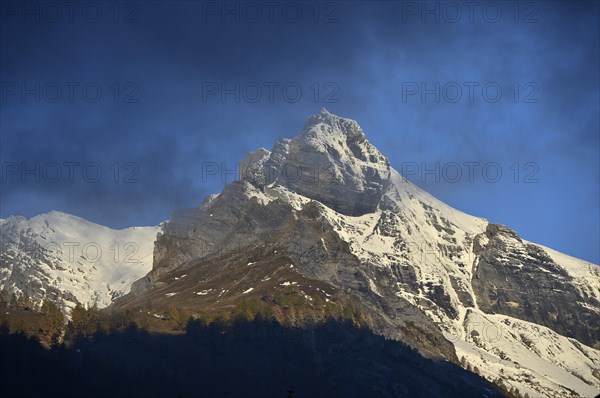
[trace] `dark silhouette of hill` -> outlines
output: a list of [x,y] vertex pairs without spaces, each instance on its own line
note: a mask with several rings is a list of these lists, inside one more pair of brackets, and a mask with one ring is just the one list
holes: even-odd
[[291,390],[293,398],[344,397],[496,397],[504,395],[485,380],[451,363],[426,359],[403,343],[386,339],[365,329],[357,329],[349,322],[330,321],[311,330],[303,330],[283,327],[276,322],[257,319],[251,322],[242,319],[227,324],[217,321],[207,325],[200,321],[189,321],[185,335],[150,334],[133,325],[122,332],[110,334],[98,333],[91,337],[76,339],[72,347],[55,346],[48,350],[42,347],[35,338],[30,338],[21,333],[11,335],[5,324],[0,332],[1,372],[3,381],[1,387],[3,397],[109,397],[113,398],[188,397],[288,397]]

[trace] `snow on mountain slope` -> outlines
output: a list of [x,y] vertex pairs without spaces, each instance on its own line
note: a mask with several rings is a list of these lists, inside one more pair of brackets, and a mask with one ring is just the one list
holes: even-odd
[[[565,269],[568,274],[574,279],[574,285],[584,293],[599,300],[600,300],[600,267],[594,264],[559,252],[550,248],[538,244],[532,243],[539,247],[549,254],[552,259],[560,266]],[[600,312],[600,308],[594,308],[599,312]]]
[[134,227],[121,230],[114,230],[85,220],[81,218],[55,211],[28,219],[18,216],[12,216],[0,222],[0,289],[19,295],[26,294],[39,304],[43,299],[50,299],[60,303],[65,309],[72,308],[77,302],[87,306],[96,305],[101,308],[110,305],[115,298],[129,292],[133,282],[142,277],[151,269],[153,258],[153,247],[159,227]]
[[498,314],[486,314],[477,309],[467,309],[460,335],[448,336],[455,344],[458,357],[464,357],[467,363],[478,368],[479,373],[491,379],[501,379],[505,384],[518,387],[522,394],[527,393],[531,396],[569,397],[574,396],[591,397],[598,394],[597,372],[600,359],[599,352],[578,342],[574,339],[566,338],[543,326]]

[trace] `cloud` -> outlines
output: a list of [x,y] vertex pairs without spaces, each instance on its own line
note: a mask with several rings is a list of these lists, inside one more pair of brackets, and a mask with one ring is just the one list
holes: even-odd
[[[537,23],[522,22],[532,9],[520,9],[519,24],[507,3],[502,3],[502,19],[489,23],[478,9],[470,23],[465,9],[457,24],[429,15],[423,24],[420,14],[407,14],[407,2],[360,2],[320,3],[318,16],[307,4],[302,3],[303,18],[293,24],[278,8],[271,23],[267,18],[251,24],[246,15],[223,24],[221,14],[207,15],[207,2],[138,2],[137,23],[115,23],[108,9],[100,22],[22,23],[13,19],[2,25],[0,68],[2,82],[43,86],[78,82],[72,104],[64,91],[60,101],[51,104],[41,91],[39,104],[28,93],[24,104],[17,93],[2,102],[1,162],[98,162],[106,176],[97,183],[24,183],[12,180],[2,184],[0,216],[18,213],[30,216],[56,208],[114,227],[159,223],[177,208],[198,205],[206,194],[221,190],[221,180],[201,181],[202,162],[225,162],[231,166],[257,147],[269,147],[279,137],[295,135],[302,127],[304,119],[324,106],[333,112],[359,120],[372,143],[378,145],[398,169],[404,161],[435,162],[495,161],[507,167],[514,163],[539,162],[543,179],[533,188],[507,182],[492,187],[481,180],[474,183],[424,183],[425,188],[458,208],[508,224],[529,238],[599,263],[597,223],[586,225],[581,235],[589,237],[584,245],[554,230],[572,231],[580,223],[578,207],[592,214],[598,199],[598,24],[598,4],[538,2]],[[503,95],[499,102],[487,101],[478,90],[473,102],[464,99],[456,103],[413,95],[403,101],[403,82],[441,86],[454,82],[465,89],[464,82],[498,83]],[[114,183],[111,168],[117,161],[122,169],[127,162],[138,166],[139,182],[132,184]],[[558,220],[552,234],[528,216],[535,207]],[[103,91],[99,102],[88,102],[81,88],[94,83]],[[570,199],[552,201],[561,190],[577,191]],[[295,103],[282,88],[286,87],[303,91]],[[529,82],[535,82],[537,103],[522,102],[533,91]],[[261,99],[252,103],[253,87],[262,88]],[[218,87],[218,93],[207,95],[207,84]],[[518,83],[518,100],[514,102],[514,83]],[[506,206],[506,201],[518,200],[519,206]],[[226,94],[222,101],[222,88],[238,92]],[[272,101],[267,89],[275,83]]]

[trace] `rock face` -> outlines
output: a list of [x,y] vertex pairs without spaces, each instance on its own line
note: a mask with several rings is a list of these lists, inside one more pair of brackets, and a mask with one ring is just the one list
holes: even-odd
[[[325,215],[328,208],[318,202],[305,200],[287,190],[266,190],[265,194],[245,180],[228,185],[224,192],[210,202],[198,208],[175,213],[172,221],[166,224],[155,245],[155,266],[147,277],[137,282],[132,290],[145,297],[145,290],[164,289],[172,279],[171,273],[176,272],[188,274],[201,263],[211,263],[220,270],[230,256],[237,256],[254,251],[259,247],[264,251],[283,253],[289,261],[308,278],[328,283],[332,287],[345,291],[350,290],[366,306],[370,308],[379,325],[379,332],[391,338],[400,339],[419,347],[423,353],[431,357],[456,358],[451,345],[428,317],[401,297],[395,297],[383,303],[380,295],[373,292],[371,276],[373,272],[372,265],[363,263],[351,251],[348,243],[341,238]],[[408,326],[414,329],[407,335]]]
[[523,241],[515,232],[502,225],[489,224],[484,234],[475,237],[474,252],[478,257],[473,283],[473,287],[477,297],[479,308],[488,313],[498,313],[546,326],[562,335],[574,338],[590,346],[598,346],[598,339],[600,335],[600,318],[598,314],[600,303],[595,295],[574,287],[574,280],[565,269],[561,267],[540,247]]
[[176,212],[158,236],[154,251],[154,266],[148,280],[181,267],[189,267],[199,260],[209,257],[219,256],[227,252],[240,250],[245,247],[267,240],[278,234],[285,224],[285,219],[292,216],[291,206],[281,201],[266,201],[266,197],[255,187],[247,182],[234,182],[226,187],[224,191],[211,201],[196,209],[188,209]]

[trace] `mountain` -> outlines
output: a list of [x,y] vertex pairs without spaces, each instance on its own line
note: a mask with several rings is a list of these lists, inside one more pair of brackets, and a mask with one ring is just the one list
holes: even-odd
[[152,272],[134,284],[133,293],[116,302],[124,308],[141,308],[150,301],[158,308],[173,305],[198,315],[208,308],[224,310],[234,307],[240,300],[258,300],[275,308],[282,318],[289,316],[277,295],[294,296],[319,314],[351,297],[368,316],[371,328],[386,337],[405,341],[429,357],[467,363],[482,375],[534,396],[593,396],[600,391],[600,359],[600,267],[526,241],[509,228],[455,210],[410,183],[391,167],[389,160],[368,141],[357,122],[322,111],[308,119],[302,132],[294,138],[278,140],[270,151],[262,148],[248,155],[240,164],[240,180],[227,185],[221,194],[211,196],[201,206],[176,212],[157,237]]
[[26,293],[37,305],[46,299],[52,300],[65,309],[72,308],[78,303],[88,306],[96,305],[100,308],[108,306],[117,298],[129,292],[133,282],[147,274],[152,266],[152,256],[154,241],[159,227],[136,227],[119,230],[114,230],[85,220],[81,218],[55,211],[28,219],[18,216],[12,216],[6,219],[0,220],[0,289],[20,296]]
[[[336,317],[348,319],[388,339],[402,341],[432,361],[451,361],[497,383],[533,396],[561,397],[594,396],[600,392],[600,267],[522,239],[514,230],[455,210],[409,182],[392,167],[388,159],[368,141],[358,122],[323,111],[307,120],[301,133],[293,138],[278,140],[270,151],[260,147],[240,162],[240,177],[196,208],[179,210],[158,229],[150,228],[138,240],[145,270],[133,266],[120,291],[114,284],[126,278],[114,277],[109,267],[66,268],[76,281],[61,279],[60,295],[74,294],[69,303],[101,296],[103,305],[113,302],[109,309],[127,309],[151,329],[162,331],[169,320],[190,316],[199,319],[214,319],[226,314],[251,318],[268,314],[286,327],[306,329]],[[49,233],[42,219],[30,228],[24,218],[2,221],[2,241],[7,228],[11,251],[2,250],[2,273],[3,289],[24,290],[23,275],[30,273],[40,280],[40,296],[63,262],[55,261],[48,278],[38,242],[24,259],[14,260],[23,235],[36,242]],[[79,236],[77,230],[51,222],[54,235]],[[151,269],[149,252],[155,239]],[[102,281],[114,281],[105,288]]]

